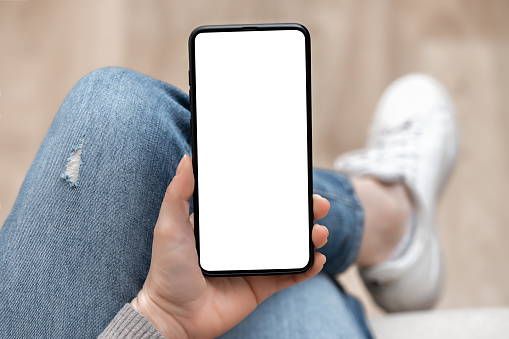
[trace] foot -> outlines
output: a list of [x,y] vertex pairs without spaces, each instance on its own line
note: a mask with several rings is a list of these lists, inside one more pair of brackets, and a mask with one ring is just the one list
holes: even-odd
[[399,79],[388,88],[380,100],[371,128],[371,132],[366,149],[345,154],[335,160],[335,169],[353,176],[369,176],[386,183],[401,183],[405,185],[415,206],[413,220],[405,237],[407,245],[393,257],[384,262],[369,268],[360,270],[362,278],[377,304],[389,312],[416,310],[430,308],[436,301],[441,291],[443,270],[440,249],[435,227],[435,213],[437,201],[455,162],[457,151],[457,127],[454,114],[454,108],[444,88],[434,79],[426,75],[412,74]]

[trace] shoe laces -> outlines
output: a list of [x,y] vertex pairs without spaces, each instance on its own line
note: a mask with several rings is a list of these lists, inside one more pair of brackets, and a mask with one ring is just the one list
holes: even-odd
[[416,175],[419,154],[418,149],[418,141],[422,131],[422,124],[416,119],[404,121],[394,126],[384,128],[375,132],[375,139],[371,141],[367,149],[355,157],[350,157],[346,159],[346,167],[353,169],[354,172],[358,172],[362,168],[378,172],[391,173],[391,177],[405,177],[408,181]]

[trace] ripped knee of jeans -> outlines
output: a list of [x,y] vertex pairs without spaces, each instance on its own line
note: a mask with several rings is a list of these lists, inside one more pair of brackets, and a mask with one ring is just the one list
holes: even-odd
[[84,142],[84,136],[80,143],[72,149],[70,157],[67,160],[65,171],[61,176],[62,180],[63,179],[72,187],[78,186],[79,173],[80,167],[82,163],[81,160],[82,150]]

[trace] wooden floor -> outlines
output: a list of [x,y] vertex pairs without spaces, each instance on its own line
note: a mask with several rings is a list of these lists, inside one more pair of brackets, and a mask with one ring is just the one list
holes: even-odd
[[[187,91],[187,37],[194,27],[207,24],[278,22],[300,22],[308,27],[312,36],[314,135],[315,166],[330,168],[333,160],[339,153],[363,146],[373,110],[382,91],[395,78],[410,72],[426,72],[438,78],[449,90],[456,104],[461,131],[461,154],[457,167],[443,196],[438,215],[440,233],[447,266],[447,282],[438,308],[455,308],[509,305],[509,108],[509,2],[503,0],[395,1],[327,0],[263,0],[137,1],[4,1],[0,2],[0,225],[6,219],[25,174],[63,98],[79,78],[95,68],[112,65],[127,67],[169,82]],[[340,278],[350,291],[361,296],[370,316],[379,312],[366,295],[352,269]]]

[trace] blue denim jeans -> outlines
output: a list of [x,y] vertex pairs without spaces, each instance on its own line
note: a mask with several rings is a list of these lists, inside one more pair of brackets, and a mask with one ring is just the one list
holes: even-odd
[[[103,330],[125,303],[131,302],[141,288],[149,269],[153,231],[166,188],[175,173],[176,167],[184,153],[190,154],[189,100],[187,95],[174,87],[141,74],[121,68],[106,68],[92,72],[79,81],[66,98],[47,133],[21,187],[17,200],[0,233],[0,338],[40,338],[95,337]],[[363,228],[363,210],[348,178],[334,172],[314,170],[314,191],[330,200],[331,206],[329,214],[318,222],[330,228],[329,243],[321,250],[328,259],[323,273],[303,283],[279,292],[260,305],[253,313],[223,337],[230,338],[371,338],[360,304],[337,284],[333,276],[343,271],[354,261],[359,249]],[[80,156],[78,178],[65,174],[72,154]]]

